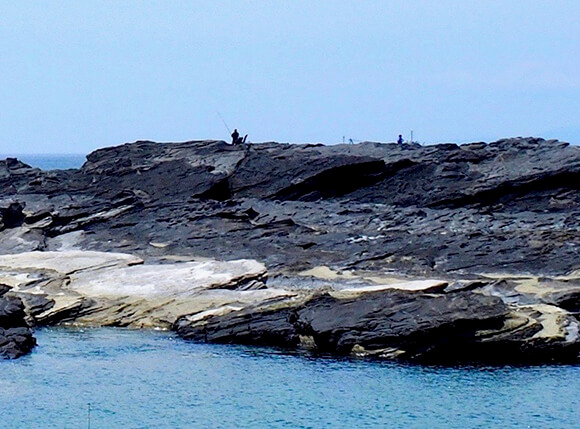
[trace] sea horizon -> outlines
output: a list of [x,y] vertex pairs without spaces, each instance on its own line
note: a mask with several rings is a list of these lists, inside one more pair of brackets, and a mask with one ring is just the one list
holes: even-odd
[[0,160],[4,160],[8,158],[15,158],[24,163],[32,167],[41,169],[42,170],[65,169],[80,168],[86,161],[87,154],[70,153],[66,154],[56,153],[49,153],[25,154],[17,153],[2,153],[0,156]]

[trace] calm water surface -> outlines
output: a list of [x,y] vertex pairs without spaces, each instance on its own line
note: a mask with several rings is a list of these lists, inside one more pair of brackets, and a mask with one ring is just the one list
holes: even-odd
[[45,170],[61,169],[80,168],[86,160],[86,156],[78,154],[0,154],[0,160],[4,160],[8,157],[16,158],[28,165]]
[[579,377],[580,367],[568,366],[477,368],[447,368],[412,366],[361,360],[318,358],[280,353],[270,349],[188,343],[166,332],[94,329],[45,328],[36,332],[39,345],[31,355],[15,361],[0,361],[0,428],[88,428],[147,428],[234,428],[238,427],[339,428],[365,427],[436,428],[578,428],[580,421]]

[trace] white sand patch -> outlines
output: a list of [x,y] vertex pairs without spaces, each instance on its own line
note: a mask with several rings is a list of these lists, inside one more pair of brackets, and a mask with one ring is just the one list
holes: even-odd
[[380,285],[400,283],[406,281],[400,277],[388,276],[380,276],[375,273],[371,274],[366,274],[363,272],[344,271],[340,272],[333,270],[327,266],[318,266],[311,269],[297,273],[299,276],[308,277],[312,277],[324,280],[365,280]]
[[494,280],[530,280],[534,279],[537,280],[538,278],[537,276],[533,276],[524,274],[513,274],[501,273],[485,272],[483,273],[477,273],[478,275]]
[[203,319],[210,316],[222,316],[232,312],[241,310],[245,307],[239,306],[230,305],[226,305],[217,308],[211,309],[194,314],[187,317],[187,320],[191,322],[195,322]]
[[169,246],[169,243],[168,243],[150,242],[149,245],[155,248],[161,248],[159,249],[165,248]]

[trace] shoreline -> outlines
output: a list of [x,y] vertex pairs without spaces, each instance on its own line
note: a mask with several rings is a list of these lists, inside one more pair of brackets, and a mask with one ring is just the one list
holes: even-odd
[[[577,363],[580,324],[563,309],[554,305],[554,299],[564,293],[576,296],[580,293],[580,286],[572,289],[549,279],[485,280],[388,279],[384,282],[350,273],[337,281],[337,274],[328,268],[314,270],[321,278],[300,274],[270,281],[265,266],[251,260],[180,262],[159,265],[146,263],[133,255],[102,252],[72,250],[57,252],[36,252],[0,256],[0,282],[11,287],[4,296],[17,297],[23,301],[27,319],[32,326],[52,326],[62,324],[81,327],[126,327],[136,329],[160,329],[174,331],[182,338],[208,342],[250,344],[341,356],[371,357],[429,364]],[[444,344],[436,339],[444,334]]]

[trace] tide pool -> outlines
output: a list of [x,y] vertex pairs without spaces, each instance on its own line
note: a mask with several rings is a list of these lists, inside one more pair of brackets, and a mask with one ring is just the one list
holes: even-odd
[[328,358],[286,353],[271,349],[186,342],[167,332],[96,329],[43,328],[36,332],[39,345],[31,355],[15,361],[0,361],[0,428],[148,428],[350,428],[354,427],[429,428],[578,428],[580,410],[579,388],[580,366],[502,367],[427,367],[366,360]]

